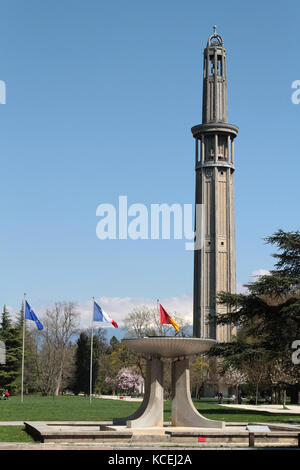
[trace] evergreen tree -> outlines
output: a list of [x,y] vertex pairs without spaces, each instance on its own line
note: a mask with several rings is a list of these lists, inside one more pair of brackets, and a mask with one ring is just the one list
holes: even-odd
[[[20,311],[16,316],[16,320],[13,328],[16,345],[16,359],[15,366],[16,374],[15,379],[12,384],[15,391],[17,393],[21,391],[21,383],[22,363],[22,359],[23,337],[23,333],[24,311],[24,302],[22,302]],[[25,348],[25,357],[26,355],[26,346]],[[24,378],[25,380],[25,373]],[[26,333],[25,336],[26,339]]]
[[109,343],[112,349],[115,348],[113,347],[119,343],[119,342],[117,338],[113,335],[111,338]]
[[3,311],[1,317],[1,322],[0,339],[5,343],[6,351],[6,363],[3,365],[1,365],[0,372],[0,387],[4,389],[9,389],[12,393],[16,392],[17,387],[16,382],[18,379],[20,371],[19,368],[20,355],[22,354],[19,337],[15,327],[13,326],[12,321],[5,305],[4,304]]
[[210,351],[210,355],[222,357],[226,368],[230,365],[241,367],[245,364],[269,363],[273,371],[280,360],[281,368],[282,386],[286,387],[291,385],[298,393],[299,385],[295,383],[295,367],[291,361],[292,351],[291,346],[293,341],[300,338],[300,231],[286,232],[280,230],[264,240],[268,243],[277,246],[279,252],[272,254],[276,261],[274,268],[269,274],[260,277],[255,281],[246,285],[249,293],[243,294],[233,294],[225,292],[219,293],[218,300],[219,304],[230,306],[230,313],[217,315],[217,324],[232,324],[237,325],[238,331],[237,341],[218,344]]
[[[77,348],[75,358],[75,365],[74,382],[72,386],[72,389],[75,394],[81,393],[90,394],[90,371],[91,337],[91,331],[81,332],[81,333],[77,341]],[[98,331],[95,331],[93,337],[93,352],[92,375],[92,385],[93,393],[101,390],[101,386],[105,379],[102,368],[100,366],[100,358],[103,357],[105,350],[105,345],[104,334]]]
[[104,369],[103,365],[105,353],[106,348],[101,334],[102,330],[98,329],[94,335],[93,340],[93,368],[92,387],[93,393],[101,394],[101,390],[102,390],[105,378]]
[[72,387],[73,393],[77,394],[81,392],[88,393],[89,391],[90,369],[90,343],[88,335],[82,331],[77,341],[77,346],[75,363],[75,367],[74,382]]

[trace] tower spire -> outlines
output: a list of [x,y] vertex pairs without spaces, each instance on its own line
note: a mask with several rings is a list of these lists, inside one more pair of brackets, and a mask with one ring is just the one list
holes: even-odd
[[216,33],[216,26],[213,26],[214,32],[208,39],[207,45],[204,51],[203,72],[203,94],[202,117],[202,123],[217,122],[228,122],[227,111],[227,88],[226,65],[226,51],[225,51],[222,37]]

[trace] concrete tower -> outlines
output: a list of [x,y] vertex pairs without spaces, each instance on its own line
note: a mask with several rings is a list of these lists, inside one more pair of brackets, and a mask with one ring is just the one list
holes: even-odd
[[[193,337],[211,338],[223,343],[231,340],[231,328],[227,326],[217,326],[214,317],[216,310],[216,294],[221,291],[235,292],[236,286],[235,251],[234,194],[234,139],[238,132],[238,127],[228,123],[227,110],[227,91],[226,54],[221,36],[216,33],[216,26],[214,32],[209,38],[204,52],[203,71],[203,92],[202,123],[191,128],[195,140],[196,152],[195,160],[196,180],[195,204],[202,204],[202,229],[203,241],[202,248],[194,251],[194,296],[193,319]],[[227,311],[225,307],[218,306],[218,312]],[[196,227],[199,222],[196,212]]]

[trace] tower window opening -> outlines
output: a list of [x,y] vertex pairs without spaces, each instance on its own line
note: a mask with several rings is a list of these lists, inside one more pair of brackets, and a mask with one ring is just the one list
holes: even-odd
[[212,56],[210,56],[210,69],[209,74],[210,76],[214,75],[215,72],[214,67],[214,57]]
[[218,76],[222,76],[222,58],[223,57],[219,56],[217,58],[217,74]]
[[226,140],[224,136],[222,135],[219,136],[218,154],[218,160],[226,160],[227,158],[227,149]]
[[205,161],[214,160],[215,156],[215,152],[214,141],[212,138],[208,138],[207,141],[207,148],[205,152]]

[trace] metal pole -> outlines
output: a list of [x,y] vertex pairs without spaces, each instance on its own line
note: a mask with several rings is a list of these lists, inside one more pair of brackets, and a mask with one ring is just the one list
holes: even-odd
[[90,405],[92,401],[92,374],[93,356],[93,330],[94,312],[95,300],[93,296],[93,300],[92,317],[92,326],[91,343],[90,362]]
[[22,352],[22,364],[21,389],[21,401],[23,404],[23,396],[24,378],[24,361],[25,343],[25,318],[26,300],[26,293],[24,293],[24,302],[23,321],[23,333]]
[[[157,310],[159,325],[159,329],[158,331],[160,332],[162,327],[161,328],[160,319],[160,312],[159,303],[159,299],[157,299]],[[158,333],[160,334],[162,333]]]

